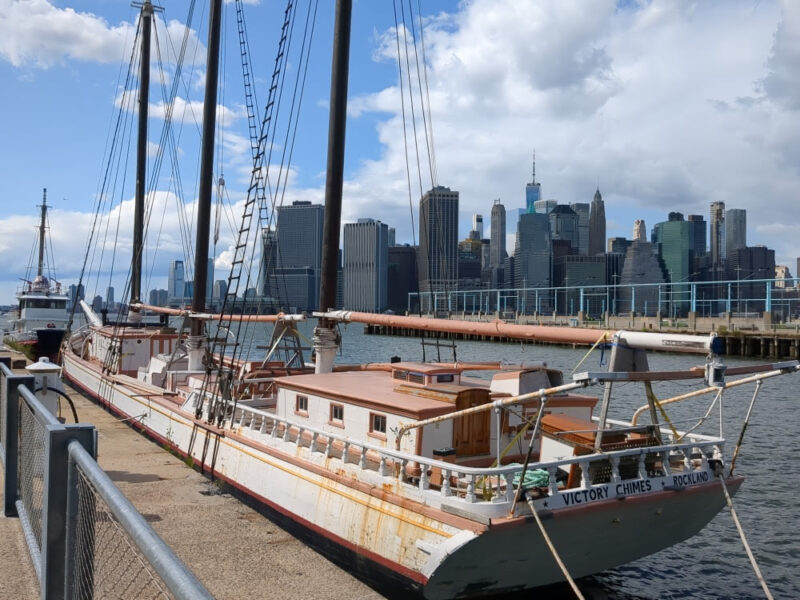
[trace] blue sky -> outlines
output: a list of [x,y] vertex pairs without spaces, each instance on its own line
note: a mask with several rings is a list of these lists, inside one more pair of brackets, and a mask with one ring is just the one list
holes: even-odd
[[[488,232],[491,201],[499,197],[509,210],[522,207],[534,147],[543,196],[563,202],[589,202],[599,182],[609,220],[608,235],[630,236],[634,219],[645,218],[648,230],[671,210],[707,215],[712,200],[748,210],[748,244],[768,244],[793,273],[800,252],[798,214],[800,195],[800,89],[795,80],[800,68],[800,7],[793,1],[661,1],[477,0],[462,2],[422,1],[438,183],[461,191],[461,237],[467,234],[471,213],[482,212]],[[67,284],[77,279],[104,165],[103,159],[129,53],[137,11],[124,2],[94,1],[0,0],[0,161],[0,303],[11,303],[19,278],[25,274],[42,187],[47,187],[57,276]],[[391,1],[354,1],[344,218],[376,217],[397,228],[398,241],[412,241]],[[331,1],[321,3],[286,201],[323,198],[332,15]],[[240,201],[247,186],[247,142],[233,4],[226,4],[227,28],[223,167],[230,199]],[[260,102],[264,102],[285,2],[247,2],[248,27]],[[179,221],[156,208],[160,234],[149,242],[146,289],[165,286],[168,259],[180,257]],[[198,50],[180,96],[202,104],[207,3],[199,1],[190,38]],[[191,213],[196,192],[197,128],[190,117],[183,120],[178,146],[185,203]],[[109,232],[119,224],[120,253],[113,260],[125,264],[133,175],[132,157],[125,184],[116,191],[124,206],[112,210]],[[172,1],[156,27],[163,47],[182,36],[189,1]],[[224,277],[232,238],[225,224],[216,250],[217,278]],[[110,283],[121,289],[123,281],[99,277],[88,285],[90,294]],[[149,141],[155,146],[163,120],[152,119]],[[170,172],[164,168],[158,189],[167,191]],[[412,179],[412,202],[420,196],[417,174]],[[423,166],[422,187],[430,187],[429,169]],[[167,60],[168,83],[175,69]]]

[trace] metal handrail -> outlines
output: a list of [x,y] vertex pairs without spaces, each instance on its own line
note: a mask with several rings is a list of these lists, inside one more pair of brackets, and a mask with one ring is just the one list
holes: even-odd
[[[428,466],[457,472],[467,476],[484,476],[513,474],[521,469],[520,465],[510,465],[486,468],[463,466],[417,455],[410,454],[388,448],[295,422],[283,417],[262,410],[239,405],[236,410],[271,420],[300,430],[300,434],[305,432],[332,439],[348,446],[360,447],[377,453],[383,457],[403,462],[414,462]],[[546,469],[586,462],[609,459],[611,457],[636,456],[643,454],[664,452],[676,450],[680,451],[700,447],[718,446],[725,443],[724,438],[714,437],[696,434],[690,434],[691,441],[685,442],[599,452],[554,461],[533,463],[537,468]],[[669,434],[672,432],[663,428],[662,433]],[[256,420],[251,419],[249,429]]]
[[144,555],[175,596],[180,600],[208,599],[212,600],[213,596],[204,588],[170,547],[161,539],[128,499],[122,493],[86,450],[77,442],[71,442],[68,446],[69,455],[86,477],[131,538],[140,552]]

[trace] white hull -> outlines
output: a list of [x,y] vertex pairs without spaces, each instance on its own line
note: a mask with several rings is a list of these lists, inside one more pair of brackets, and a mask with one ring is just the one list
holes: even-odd
[[[402,482],[390,474],[384,476],[309,448],[242,423],[224,431],[208,427],[167,398],[144,395],[140,389],[101,378],[98,367],[66,351],[64,358],[64,373],[73,384],[162,443],[172,447],[196,464],[261,502],[318,538],[317,546],[349,551],[397,576],[430,598],[448,598],[471,593],[484,593],[546,585],[564,580],[525,504],[518,506],[515,518],[507,519],[508,503],[484,503],[483,515],[467,502],[453,497],[446,508],[438,493]],[[723,495],[713,477],[678,490],[670,490],[671,476],[649,479],[650,487],[661,491],[623,498],[616,495],[612,485],[595,501],[569,501],[571,497],[555,496],[536,501],[545,525],[572,575],[579,577],[624,564],[692,536],[705,526],[724,505]],[[734,491],[742,481],[738,478],[728,484]]]

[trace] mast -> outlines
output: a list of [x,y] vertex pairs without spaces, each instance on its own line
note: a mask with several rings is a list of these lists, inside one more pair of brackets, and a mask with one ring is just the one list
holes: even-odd
[[[336,306],[337,272],[343,177],[349,61],[352,0],[337,0],[333,44],[326,188],[325,193],[325,211],[323,235],[323,248],[319,305],[322,312]],[[316,354],[316,372],[330,372],[338,343],[333,321],[321,318],[314,334]]]
[[[216,114],[222,4],[221,0],[211,0],[210,5],[206,83],[204,101],[200,175],[198,198],[197,228],[195,248],[194,275],[194,284],[192,306],[193,312],[204,312],[206,307],[206,293],[212,194],[215,129]],[[202,320],[192,319],[189,344],[190,370],[198,370],[202,364],[204,324]]]
[[137,158],[134,214],[133,249],[131,279],[131,302],[135,303],[141,300],[141,283],[143,244],[144,212],[144,203],[146,167],[147,131],[150,74],[150,61],[151,31],[153,12],[153,6],[150,0],[145,0],[141,5],[142,34],[138,120]]
[[38,262],[37,277],[41,277],[43,274],[45,247],[46,211],[47,213],[46,197],[47,191],[45,187],[43,190],[43,203],[41,206],[41,218],[39,230],[39,247]]

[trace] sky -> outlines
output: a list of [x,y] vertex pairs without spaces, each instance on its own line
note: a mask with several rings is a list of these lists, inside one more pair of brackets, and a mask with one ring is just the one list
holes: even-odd
[[[460,238],[468,235],[472,213],[482,213],[487,237],[491,204],[498,197],[509,211],[523,207],[534,153],[543,197],[561,202],[590,202],[598,185],[606,206],[608,236],[631,237],[634,219],[645,218],[648,231],[671,211],[708,216],[711,201],[747,210],[747,242],[775,248],[776,262],[795,268],[800,246],[800,3],[792,1],[572,0],[354,1],[342,221],[371,216],[396,228],[398,242],[414,243],[420,193],[438,183],[460,192]],[[120,133],[123,150],[108,167],[109,143],[118,121],[131,133],[136,109],[123,92],[139,12],[125,1],[0,0],[0,268],[0,304],[9,304],[28,269],[43,187],[48,190],[51,249],[56,277],[66,285],[76,282],[88,256],[86,286],[89,297],[113,284],[119,301],[130,256],[135,143]],[[152,59],[147,175],[156,181],[147,243],[143,289],[165,288],[169,260],[182,257],[182,248],[193,238],[177,208],[181,204],[190,221],[196,205],[199,131],[206,58],[207,1],[196,1],[192,22],[186,20],[191,1],[173,0],[157,17],[156,32],[162,60]],[[333,2],[319,2],[307,67],[299,53],[309,3],[300,1],[286,73],[288,84],[280,119],[287,120],[294,77],[306,72],[296,134],[274,140],[271,165],[291,151],[291,165],[278,202],[324,199]],[[217,174],[223,174],[230,206],[221,212],[219,241],[213,245],[216,280],[228,276],[234,227],[250,180],[251,162],[234,2],[227,2],[223,40],[223,84],[218,100],[219,124]],[[265,104],[286,2],[248,0],[244,5],[258,102]],[[170,143],[162,143],[165,107],[161,82],[178,88]],[[188,25],[186,58],[179,77],[175,57]],[[398,45],[409,50],[410,72],[398,73]],[[418,92],[409,100],[408,91],[425,89],[425,112]],[[406,27],[395,28],[395,7]],[[86,248],[93,222],[99,231]],[[164,166],[153,176],[161,150]]]

